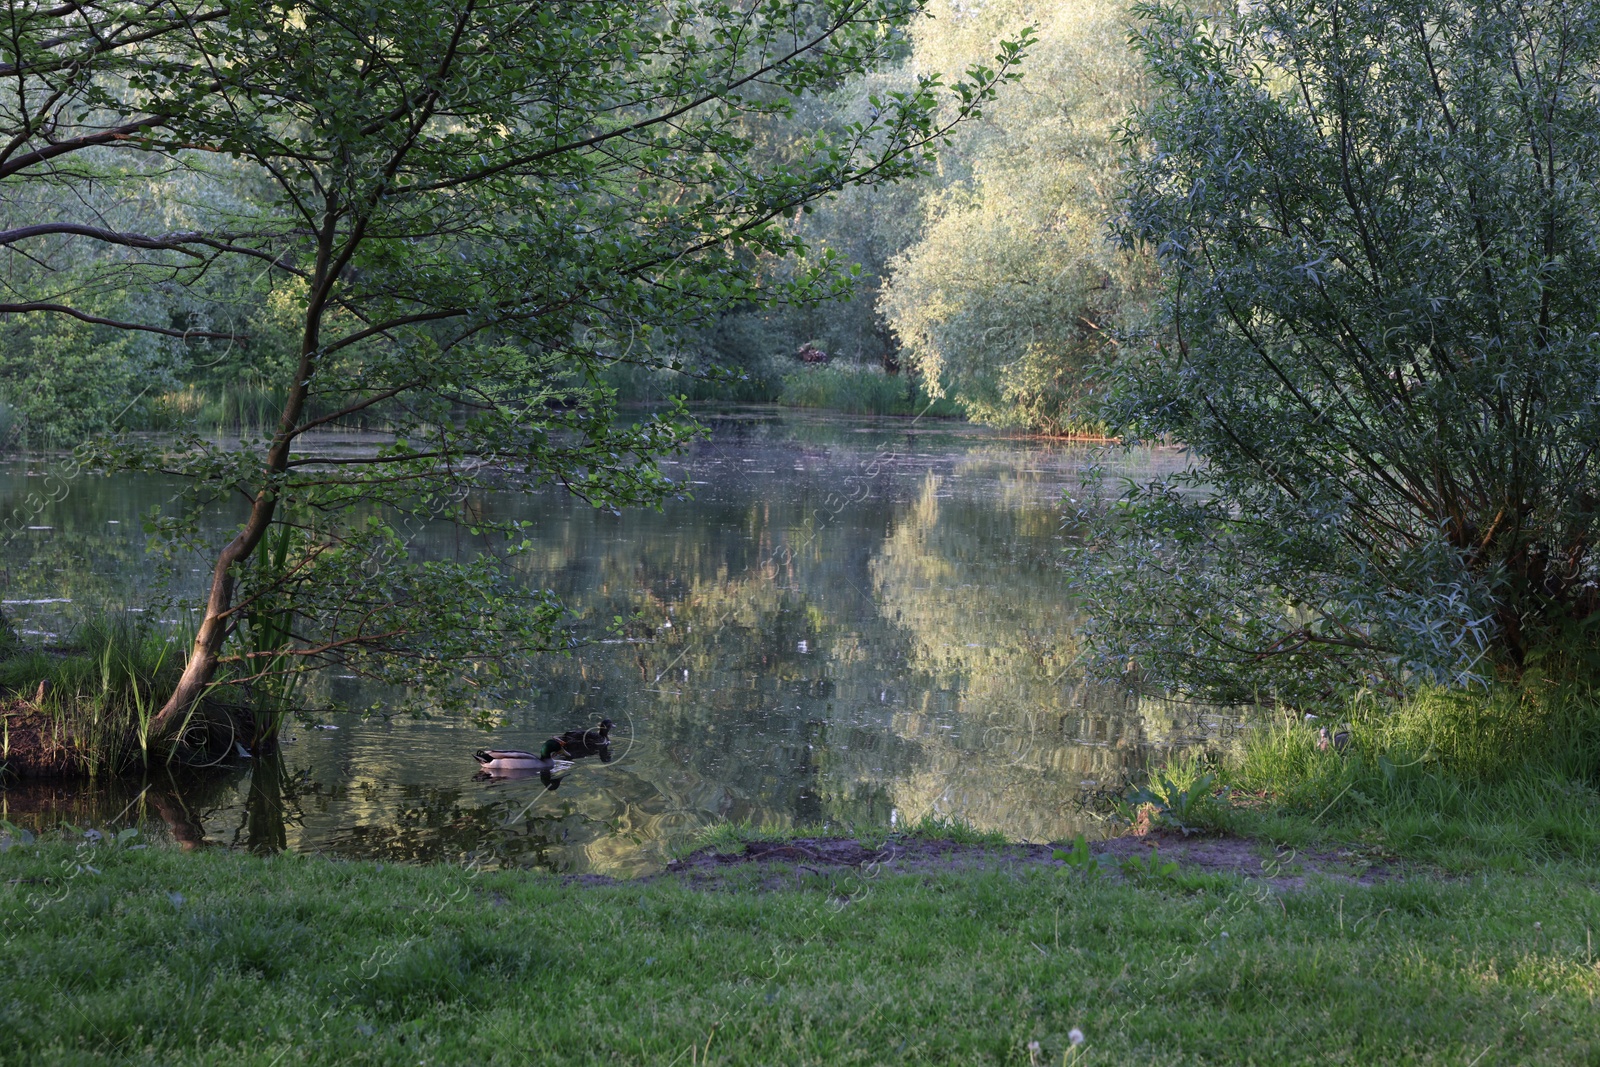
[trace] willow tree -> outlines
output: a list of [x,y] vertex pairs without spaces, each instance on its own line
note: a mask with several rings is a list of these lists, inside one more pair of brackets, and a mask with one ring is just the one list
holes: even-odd
[[1136,43],[1159,95],[1128,127],[1136,151],[1122,232],[1158,254],[1167,283],[1164,328],[1141,358],[1123,357],[1112,420],[1129,439],[1183,441],[1195,462],[1184,476],[1138,489],[1109,513],[1118,531],[1078,557],[1104,666],[1231,698],[1269,687],[1306,700],[1346,685],[1465,681],[1525,669],[1550,650],[1582,637],[1599,608],[1600,396],[1600,120],[1593,93],[1600,70],[1600,4],[1583,1],[1260,0],[1209,19],[1167,2],[1143,4]]
[[893,261],[879,307],[903,345],[905,356],[936,392],[942,384],[971,417],[988,423],[1050,433],[1091,430],[1099,423],[1092,388],[1093,368],[1115,353],[1114,336],[1123,318],[1149,300],[1149,257],[1108,243],[1105,222],[1117,195],[1121,161],[1117,125],[1143,92],[1144,76],[1126,41],[1129,22],[1124,4],[1110,0],[1074,0],[1064,3],[1009,0],[968,12],[951,3],[949,16],[917,29],[918,60],[936,67],[959,55],[977,55],[1005,27],[1032,23],[1038,28],[1028,81],[987,110],[984,122],[965,128],[944,163],[945,186],[928,197],[924,230]]
[[[278,424],[261,440],[118,445],[104,455],[109,468],[161,470],[188,480],[187,505],[152,519],[152,529],[173,547],[216,552],[184,674],[153,726],[172,734],[218,680],[263,682],[328,663],[445,697],[466,674],[481,683],[510,662],[567,641],[554,595],[520,587],[504,565],[523,545],[516,523],[497,519],[492,494],[557,485],[600,507],[651,505],[680,490],[652,462],[684,444],[695,428],[673,413],[630,421],[619,416],[599,372],[615,360],[655,361],[660,337],[737,302],[767,299],[749,265],[796,249],[780,224],[786,215],[847,185],[890,181],[923,169],[949,123],[976,112],[1020,56],[1014,45],[952,86],[931,75],[855,120],[816,130],[780,158],[755,151],[752,126],[878,62],[922,5],[912,0],[532,4],[502,0],[267,1],[233,6],[227,19],[195,28],[194,49],[216,88],[184,118],[191,142],[239,157],[257,187],[210,223],[211,255],[250,257],[262,267],[261,301],[293,309],[299,325]],[[405,535],[409,523],[458,521],[482,536],[487,550],[464,558],[423,558]],[[319,445],[319,431],[361,424],[377,435],[355,449]],[[206,514],[219,506],[243,509],[220,552],[209,541]],[[828,290],[835,280],[826,268],[796,279],[793,296]],[[946,91],[959,103],[940,119]]]

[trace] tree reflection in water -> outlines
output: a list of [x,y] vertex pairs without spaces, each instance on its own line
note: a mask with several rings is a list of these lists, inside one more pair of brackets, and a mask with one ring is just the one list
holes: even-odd
[[283,760],[280,752],[275,750],[260,755],[252,762],[249,789],[245,805],[244,845],[252,852],[261,855],[283,852],[288,846]]
[[[1083,801],[1117,787],[1155,750],[1224,734],[1240,717],[1082,685],[1070,671],[1079,621],[1057,565],[1064,537],[1059,499],[1093,457],[1085,448],[1005,439],[968,427],[889,420],[800,419],[760,414],[719,421],[715,438],[666,470],[697,494],[660,512],[610,516],[554,495],[484,497],[485,514],[529,521],[532,549],[512,557],[530,585],[561,594],[588,640],[567,657],[544,660],[529,689],[486,693],[484,706],[503,724],[487,735],[457,717],[337,716],[338,730],[300,729],[299,742],[235,775],[213,803],[179,791],[142,808],[186,848],[232,824],[234,845],[264,851],[289,848],[387,860],[460,859],[628,875],[654,869],[703,827],[729,819],[763,825],[884,826],[934,813],[1020,838],[1057,840],[1101,831]],[[559,781],[476,781],[472,751],[486,747],[538,750],[550,735],[592,725],[603,715],[616,720],[612,763],[586,759]],[[374,691],[358,679],[322,676],[303,689],[316,707],[392,708],[406,695]],[[155,484],[120,486],[103,504],[126,524],[107,526],[83,496],[62,520],[121,532],[164,491]],[[84,825],[120,809],[82,786],[77,815],[8,793],[2,802],[33,823],[64,817]],[[411,546],[423,560],[482,550],[451,531],[420,530]],[[127,567],[122,541],[88,557]],[[1141,477],[1163,458],[1153,452],[1131,458]],[[100,590],[114,574],[71,586]],[[43,600],[53,587],[37,580],[28,587]]]

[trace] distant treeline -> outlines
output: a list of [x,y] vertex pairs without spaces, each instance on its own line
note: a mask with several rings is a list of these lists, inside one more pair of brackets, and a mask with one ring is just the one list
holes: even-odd
[[[952,413],[1013,429],[1059,434],[1098,429],[1093,369],[1115,355],[1119,331],[1143,325],[1156,279],[1150,260],[1116,247],[1107,235],[1125,152],[1116,133],[1126,113],[1142,99],[1145,76],[1126,45],[1130,23],[1124,6],[1102,0],[1001,0],[986,5],[934,2],[932,19],[919,20],[902,67],[846,86],[831,99],[839,123],[869,110],[869,97],[895,91],[921,69],[960,69],[993,53],[994,42],[1031,24],[1037,33],[1022,83],[1001,94],[980,120],[962,127],[941,154],[937,175],[901,186],[848,191],[793,224],[811,246],[860,265],[855,293],[825,305],[747,310],[727,315],[700,331],[686,356],[696,366],[722,365],[742,375],[736,383],[695,383],[684,390],[692,399],[712,397],[891,413],[941,398],[933,413]],[[807,343],[831,356],[828,375],[794,358]],[[624,395],[664,387],[620,374]]]
[[[1110,0],[1000,0],[982,6],[934,0],[931,19],[916,19],[896,68],[852,79],[807,105],[814,110],[765,120],[751,135],[778,157],[820,124],[841,129],[872,114],[889,95],[911,87],[918,71],[963,69],[992,57],[997,40],[1036,28],[1024,76],[943,146],[935,175],[899,185],[849,189],[789,223],[810,247],[811,258],[749,264],[778,278],[814,269],[819,256],[859,265],[855,287],[822,304],[751,307],[721,314],[673,337],[640,342],[657,358],[666,346],[687,372],[640,371],[623,352],[605,377],[624,402],[666,398],[780,403],[861,413],[961,415],[1011,429],[1055,433],[1097,429],[1094,368],[1115,354],[1120,328],[1139,325],[1153,278],[1146,260],[1115,246],[1106,235],[1123,155],[1117,124],[1141,96],[1144,76],[1127,46],[1128,15]],[[183,337],[121,330],[58,314],[0,316],[0,444],[63,445],[110,429],[228,431],[270,423],[280,406],[269,382],[281,381],[295,342],[295,294],[240,265],[219,264],[201,285],[85,288],[75,306],[107,320],[161,322]],[[266,196],[222,159],[204,175],[183,174],[150,183],[145,197],[107,199],[94,210],[119,228],[149,232],[180,229],[219,197]],[[44,186],[0,209],[11,220],[52,216],[60,192]],[[56,279],[75,268],[46,246],[38,250]],[[827,363],[799,361],[803,345],[828,355]]]

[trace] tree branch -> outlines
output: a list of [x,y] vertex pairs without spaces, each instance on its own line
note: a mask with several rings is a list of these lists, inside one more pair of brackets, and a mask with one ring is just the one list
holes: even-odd
[[91,324],[108,326],[119,329],[154,333],[159,335],[185,339],[248,340],[247,335],[233,334],[199,330],[179,330],[137,323],[125,322],[94,315],[60,304],[41,302],[14,304],[0,304],[0,314],[17,314],[38,312],[63,314]]

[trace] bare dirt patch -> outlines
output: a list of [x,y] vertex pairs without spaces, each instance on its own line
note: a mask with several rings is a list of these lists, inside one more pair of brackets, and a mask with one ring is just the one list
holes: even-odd
[[[728,883],[735,871],[747,871],[753,866],[764,870],[760,888],[793,887],[795,874],[870,868],[875,872],[963,872],[1064,867],[1053,853],[1064,846],[1047,844],[977,845],[925,839],[893,840],[874,850],[852,839],[802,838],[787,842],[749,842],[739,851],[701,850],[674,862],[654,878],[674,878],[696,888],[717,889]],[[1301,889],[1314,877],[1366,884],[1398,877],[1399,871],[1385,859],[1354,850],[1298,851],[1278,849],[1264,843],[1239,837],[1189,836],[1160,832],[1142,836],[1119,837],[1092,845],[1091,851],[1114,877],[1122,860],[1146,857],[1154,848],[1163,859],[1177,861],[1182,871],[1237,875],[1283,890]],[[601,876],[580,876],[572,880],[586,884],[610,884]],[[738,880],[748,886],[747,876]]]

